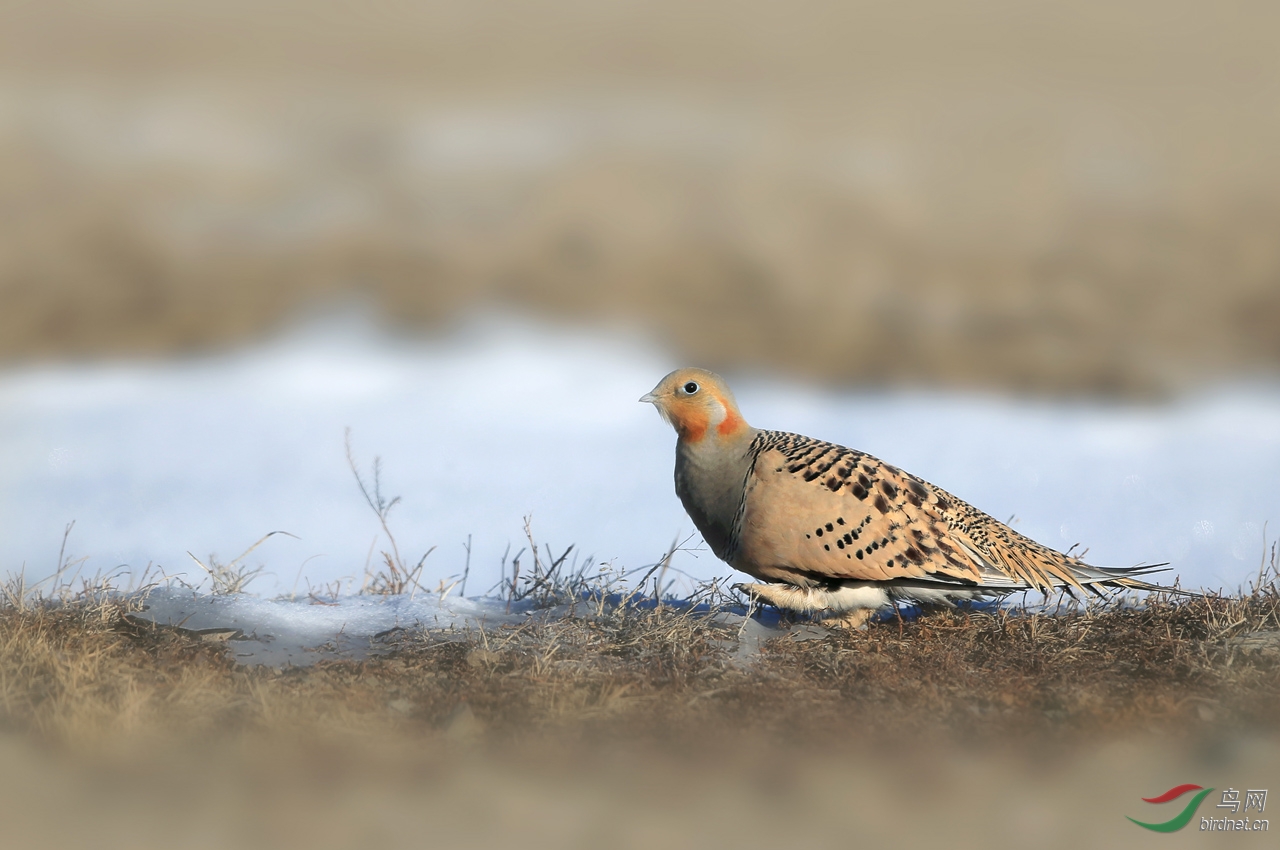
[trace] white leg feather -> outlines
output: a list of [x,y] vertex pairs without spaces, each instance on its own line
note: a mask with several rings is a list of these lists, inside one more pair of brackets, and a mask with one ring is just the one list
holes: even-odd
[[733,587],[747,594],[756,600],[782,609],[810,613],[826,613],[837,614],[865,609],[873,611],[891,603],[887,594],[882,588],[870,583],[861,582],[848,584],[834,589],[820,588],[805,588],[779,583],[757,584],[738,584]]

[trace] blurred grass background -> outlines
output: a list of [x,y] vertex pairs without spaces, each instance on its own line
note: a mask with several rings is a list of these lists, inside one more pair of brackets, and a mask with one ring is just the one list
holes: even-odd
[[830,2],[436,2],[71,0],[0,6],[0,361],[171,353],[243,343],[309,311],[373,305],[389,322],[412,331],[436,329],[471,311],[499,310],[646,329],[691,363],[795,373],[825,381],[1151,396],[1226,378],[1276,374],[1280,346],[1280,8],[1268,2]]

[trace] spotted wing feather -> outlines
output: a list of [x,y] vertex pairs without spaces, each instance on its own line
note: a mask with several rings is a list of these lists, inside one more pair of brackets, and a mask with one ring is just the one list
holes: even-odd
[[763,579],[807,586],[843,580],[917,582],[990,587],[993,591],[1067,586],[1078,588],[1107,577],[1102,571],[1036,543],[944,491],[870,455],[849,448],[785,432],[760,431],[751,447],[755,460],[747,476],[731,562],[736,567]]

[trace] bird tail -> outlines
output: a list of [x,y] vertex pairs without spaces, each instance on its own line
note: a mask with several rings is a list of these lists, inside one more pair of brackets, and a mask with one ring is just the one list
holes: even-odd
[[1187,596],[1200,596],[1197,592],[1147,582],[1137,577],[1170,570],[1168,563],[1159,564],[1130,567],[1098,567],[1082,564],[1073,565],[1073,571],[1080,585],[1093,592],[1101,594],[1103,588],[1118,588],[1156,592]]

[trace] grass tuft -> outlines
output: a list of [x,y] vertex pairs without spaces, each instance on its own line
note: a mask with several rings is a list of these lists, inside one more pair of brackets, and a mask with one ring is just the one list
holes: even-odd
[[[375,571],[367,563],[360,593],[387,596],[409,593],[411,598],[422,589],[419,582],[427,559],[436,547],[429,548],[416,563],[410,566],[402,559],[395,536],[391,530],[388,519],[390,512],[401,500],[400,495],[387,499],[382,492],[380,457],[375,457],[371,469],[372,486],[366,484],[355,459],[351,442],[351,428],[345,430],[345,449],[348,465],[366,502],[378,518],[382,530],[390,546],[390,551],[381,551],[383,568]],[[370,549],[377,544],[376,537]]]
[[236,558],[226,564],[220,564],[216,555],[210,554],[208,566],[188,550],[187,555],[204,571],[210,583],[210,593],[217,595],[228,595],[246,593],[249,584],[265,573],[265,566],[259,566],[251,568],[243,563],[244,559],[268,539],[278,534],[282,534],[297,539],[295,535],[282,531],[272,531],[262,537]]

